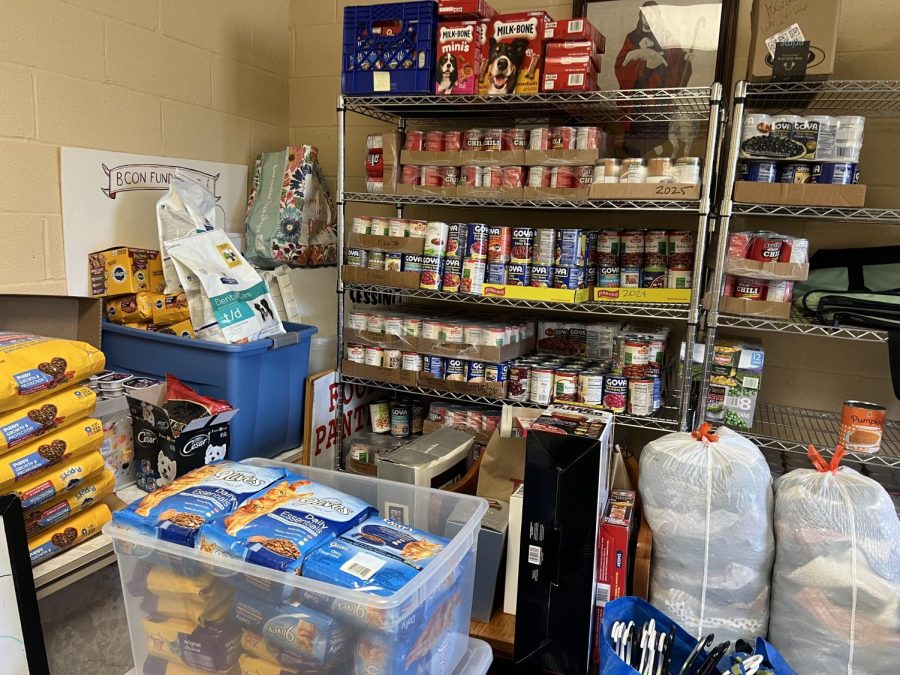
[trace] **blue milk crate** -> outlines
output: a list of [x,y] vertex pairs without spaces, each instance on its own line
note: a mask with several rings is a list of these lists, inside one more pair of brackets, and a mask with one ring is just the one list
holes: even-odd
[[344,14],[343,61],[342,70],[342,91],[346,94],[431,94],[434,89],[433,75],[436,45],[437,5],[433,0],[414,2],[345,7]]
[[202,394],[229,402],[238,412],[230,423],[231,444],[228,453],[229,459],[239,460],[251,457],[271,457],[300,445],[302,441],[305,383],[307,376],[311,337],[318,331],[314,326],[285,323],[286,334],[237,345],[217,343],[140,330],[105,322],[103,326],[102,348],[107,360],[107,368],[162,380],[168,371]]

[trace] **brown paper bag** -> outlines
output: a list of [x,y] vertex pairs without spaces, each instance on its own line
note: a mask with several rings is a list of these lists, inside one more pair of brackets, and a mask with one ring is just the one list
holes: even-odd
[[524,480],[525,450],[526,439],[502,436],[501,431],[511,433],[511,417],[524,417],[535,419],[543,412],[539,409],[515,408],[504,406],[501,426],[494,433],[484,451],[480,469],[476,494],[484,498],[508,501],[515,488]]

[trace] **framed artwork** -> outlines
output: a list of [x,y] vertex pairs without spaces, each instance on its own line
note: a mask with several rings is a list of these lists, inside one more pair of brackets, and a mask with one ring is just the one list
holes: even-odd
[[717,81],[722,83],[728,94],[731,80],[737,0],[574,0],[573,16],[585,16],[606,37],[606,52],[603,58],[600,86],[602,90],[671,88],[708,86]]

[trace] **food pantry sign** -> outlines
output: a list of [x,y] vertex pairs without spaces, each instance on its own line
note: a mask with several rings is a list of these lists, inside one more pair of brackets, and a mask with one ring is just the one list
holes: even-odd
[[184,166],[157,164],[129,164],[111,168],[100,164],[107,178],[107,185],[101,187],[101,191],[110,199],[115,199],[118,193],[123,192],[141,190],[168,190],[172,175],[177,170],[203,187],[215,197],[216,201],[220,200],[222,196],[216,195],[216,183],[220,174],[211,174]]
[[[336,383],[336,371],[327,371],[314,378],[310,377],[307,392],[308,403],[306,429],[304,436],[304,447],[309,449],[308,464],[320,468],[333,469],[338,465],[337,448],[338,427],[335,416],[341,387]],[[378,391],[358,385],[345,384],[343,388],[343,435],[345,439],[367,429],[369,420],[368,403],[378,397]]]

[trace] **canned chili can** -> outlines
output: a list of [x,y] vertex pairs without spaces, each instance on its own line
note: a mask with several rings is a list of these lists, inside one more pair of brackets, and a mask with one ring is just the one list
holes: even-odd
[[425,132],[416,130],[406,131],[404,143],[404,149],[415,151],[422,151],[424,147]]
[[403,253],[387,252],[384,257],[384,269],[388,271],[403,271]]
[[735,284],[733,297],[738,298],[744,298],[750,300],[766,300],[767,296],[768,285],[765,280],[738,277]]
[[558,266],[583,266],[585,263],[585,243],[586,239],[585,232],[580,229],[559,229],[556,234],[556,243],[554,260],[554,264]]
[[549,265],[539,265],[535,264],[531,266],[531,273],[530,284],[532,287],[545,288],[551,288],[553,285],[553,266]]
[[507,284],[513,286],[530,286],[531,282],[532,266],[527,264],[511,263],[507,267]]
[[529,134],[529,150],[547,150],[551,149],[551,133],[549,128],[545,127],[532,129]]
[[490,152],[503,150],[504,130],[499,128],[492,128],[484,131],[482,139],[482,150]]
[[615,413],[623,413],[626,409],[626,403],[628,395],[628,379],[622,375],[609,373],[603,375],[603,407]]
[[359,217],[354,217],[352,223],[352,232],[360,234],[370,234],[371,222],[371,217],[361,216]]
[[439,290],[442,278],[444,258],[439,256],[424,255],[422,259],[422,271],[420,275],[420,288],[424,290]]
[[401,178],[401,183],[407,185],[415,185],[413,186],[421,185],[421,170],[419,166],[411,165],[405,165],[402,167]]
[[494,226],[488,228],[488,241],[487,258],[490,263],[507,263],[509,260],[511,244],[511,228],[504,226]]
[[466,364],[466,381],[470,383],[480,383],[485,381],[485,363],[481,361],[468,361]]
[[488,187],[499,188],[503,186],[503,171],[505,167],[495,166],[485,166],[480,168],[481,172],[481,187]]
[[447,166],[445,167],[439,167],[439,172],[442,186],[447,187],[457,186],[459,179],[459,167],[453,166]]
[[354,248],[345,248],[345,265],[353,267],[365,267],[366,265],[368,255],[366,249]]
[[422,272],[422,255],[417,254],[403,253],[403,270],[410,272]]
[[516,128],[506,129],[504,133],[505,141],[503,150],[525,150],[529,145],[529,135],[527,129]]
[[813,178],[813,182],[821,184],[839,184],[844,185],[857,184],[859,181],[859,173],[857,163],[847,162],[825,162],[814,165],[812,174]]
[[347,345],[347,360],[356,363],[365,363],[365,357],[366,349],[364,345],[351,343]]
[[366,262],[366,267],[369,269],[383,270],[385,262],[385,255],[384,251],[378,250],[369,250]]
[[555,229],[549,228],[538,228],[535,234],[532,260],[534,264],[547,265],[553,265],[556,255],[556,249],[557,233]]
[[771,280],[767,282],[766,300],[772,302],[791,302],[794,284],[794,281],[784,280]]
[[532,264],[533,249],[535,238],[535,228],[513,228],[512,233],[510,256],[510,263]]
[[441,131],[426,131],[424,134],[424,147],[425,151],[438,152],[444,151],[444,133]]
[[507,265],[502,263],[488,263],[486,270],[486,283],[498,285],[506,285],[507,281]]
[[640,288],[641,286],[643,274],[643,268],[636,266],[623,266],[620,267],[619,278],[619,287],[624,288]]
[[459,181],[459,185],[470,187],[481,187],[481,167],[469,165],[461,166],[461,172]]
[[571,150],[576,149],[577,137],[577,128],[569,126],[561,126],[551,128],[551,149],[558,150]]
[[554,266],[553,281],[553,287],[563,289],[576,290],[585,287],[585,268],[578,266]]
[[778,182],[790,184],[807,183],[812,182],[812,173],[809,165],[802,163],[790,163],[782,166],[779,172],[779,177]]
[[423,355],[423,365],[422,370],[430,375],[434,378],[442,380],[445,379],[446,373],[446,360],[444,357],[429,355]]
[[488,258],[489,226],[482,224],[473,223],[468,225],[467,232],[467,238],[465,252],[465,257],[473,259],[487,260]]
[[389,219],[380,217],[372,217],[370,223],[370,233],[373,235],[387,236],[389,231]]
[[421,354],[413,351],[403,351],[401,355],[401,364],[402,370],[418,372],[423,369],[423,358]]
[[731,275],[725,275],[723,283],[722,297],[734,297],[736,288],[737,282],[738,277]]
[[528,168],[528,174],[527,183],[528,187],[537,188],[546,188],[550,187],[551,177],[551,168],[543,166],[532,166]]
[[404,237],[408,236],[407,225],[407,221],[403,219],[389,219],[388,236],[395,237]]
[[468,258],[463,261],[462,273],[460,285],[460,292],[469,294],[478,295],[482,295],[484,281],[486,270],[486,264],[484,260]]
[[773,161],[753,160],[741,160],[738,165],[739,180],[750,182],[775,183],[778,179],[778,167],[777,163]]
[[408,404],[401,402],[393,402],[390,406],[391,426],[390,435],[394,437],[404,438],[410,436],[410,410]]
[[751,233],[747,232],[737,232],[729,234],[727,257],[748,258],[750,254],[751,244],[753,237]]
[[500,383],[508,381],[510,367],[508,363],[490,363],[485,364],[484,377],[484,382],[500,382]]
[[508,377],[507,394],[508,398],[514,401],[528,401],[530,394],[530,384],[531,366],[523,363],[516,363],[509,366]]
[[585,371],[578,375],[578,401],[590,405],[603,405],[603,386],[604,376],[602,373],[591,371]]
[[421,167],[421,186],[438,187],[443,187],[442,171],[442,167],[431,165],[426,165]]
[[550,188],[572,188],[576,187],[576,176],[574,167],[564,166],[555,166],[551,168]]
[[530,381],[529,401],[536,404],[545,405],[550,403],[554,392],[555,372],[554,368],[538,367],[531,368]]
[[463,131],[452,130],[443,132],[443,147],[444,151],[458,151],[462,149],[462,145]]
[[645,268],[642,273],[641,286],[643,288],[667,288],[667,270],[649,269]]
[[385,349],[383,358],[384,360],[384,367],[390,369],[397,370],[401,368],[402,362],[402,355],[401,350],[395,349]]
[[524,167],[518,166],[508,166],[502,167],[501,174],[502,172],[501,182],[503,188],[516,188],[523,187],[525,183],[525,175],[526,171]]
[[592,126],[577,127],[576,138],[576,149],[587,150],[599,149],[601,144],[602,134],[602,130],[598,127]]
[[653,413],[654,389],[654,383],[653,379],[638,378],[628,380],[628,401],[627,403],[628,413],[637,416],[648,416]]
[[808,255],[809,243],[807,239],[803,238],[792,238],[785,240],[779,258],[779,262],[804,263],[808,263]]
[[384,367],[384,348],[377,346],[367,346],[365,350],[365,364],[371,366],[380,367]]
[[466,362],[460,359],[448,358],[446,360],[445,379],[449,381],[466,381]]
[[459,292],[462,273],[462,258],[445,258],[444,261],[441,286],[442,292],[455,293]]
[[693,273],[692,269],[669,269],[667,277],[667,288],[674,289],[692,289]]
[[578,166],[574,167],[574,172],[575,176],[574,187],[581,188],[589,187],[593,182],[593,165],[588,166]]
[[478,128],[473,128],[464,132],[462,150],[478,151],[482,150],[483,130]]
[[578,385],[578,370],[560,369],[556,371],[554,378],[554,390],[553,401],[573,402],[577,401]]
[[784,242],[784,238],[760,235],[752,237],[750,245],[749,253],[747,257],[752,260],[762,262],[777,262],[781,255]]

